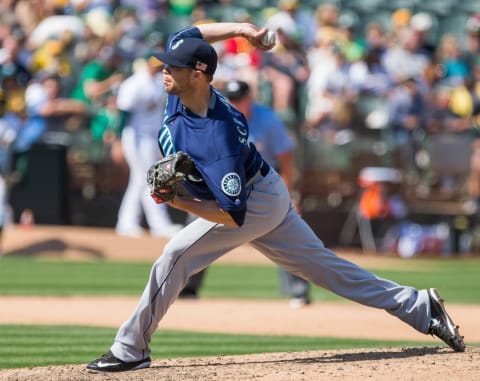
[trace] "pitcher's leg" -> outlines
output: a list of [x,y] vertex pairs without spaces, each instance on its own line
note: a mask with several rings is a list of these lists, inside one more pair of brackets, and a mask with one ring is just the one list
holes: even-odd
[[427,291],[400,285],[392,281],[380,278],[355,264],[335,255],[332,251],[324,247],[323,243],[303,220],[292,209],[283,223],[270,233],[254,241],[252,245],[258,249],[273,261],[286,270],[339,295],[365,305],[386,310],[421,332],[427,333],[430,322],[430,300]]
[[220,245],[215,246],[210,237],[211,231],[215,229],[216,224],[199,219],[181,231],[165,245],[163,254],[159,257],[152,267],[148,281],[137,307],[129,319],[119,328],[111,351],[117,357],[127,362],[136,361],[147,357],[150,352],[149,343],[158,323],[164,315],[169,307],[174,301],[185,284],[189,276],[209,264],[228,250]]
[[129,319],[120,327],[111,350],[116,357],[128,362],[137,361],[145,358],[150,354],[149,342],[159,322],[185,285],[189,276],[205,268],[216,259],[234,248],[255,238],[274,228],[271,224],[277,224],[281,219],[281,211],[275,211],[279,214],[274,218],[265,218],[262,224],[258,225],[256,219],[247,218],[243,226],[239,228],[232,228],[212,223],[202,219],[197,219],[174,236],[165,247],[163,254],[154,264],[147,284],[137,308]]

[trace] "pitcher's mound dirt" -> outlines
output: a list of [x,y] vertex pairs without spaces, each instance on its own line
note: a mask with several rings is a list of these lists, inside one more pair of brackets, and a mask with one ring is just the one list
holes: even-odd
[[174,359],[153,361],[151,368],[123,373],[94,373],[87,370],[84,365],[53,366],[40,368],[0,371],[0,379],[7,381],[57,381],[61,380],[90,381],[94,380],[105,381],[194,381],[248,381],[253,380],[264,381],[360,380],[387,381],[394,380],[403,381],[408,380],[431,381],[477,381],[480,374],[480,348],[468,348],[465,353],[455,353],[445,348],[379,348],[336,351],[314,351],[290,353],[283,353]]

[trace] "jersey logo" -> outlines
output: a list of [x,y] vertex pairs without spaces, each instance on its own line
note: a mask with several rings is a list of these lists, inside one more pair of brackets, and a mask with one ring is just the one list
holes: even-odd
[[178,48],[184,41],[183,39],[180,39],[171,46],[171,50],[174,50]]
[[232,172],[227,174],[222,178],[221,185],[223,192],[229,196],[237,196],[240,194],[241,190],[241,183],[240,176],[236,173]]

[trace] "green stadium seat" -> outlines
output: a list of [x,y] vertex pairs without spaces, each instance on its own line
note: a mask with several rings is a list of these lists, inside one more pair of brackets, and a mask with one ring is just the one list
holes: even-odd
[[350,9],[358,13],[370,14],[376,12],[382,4],[382,0],[350,0],[350,1],[342,6],[342,8],[349,9]]
[[381,8],[389,10],[394,11],[398,9],[408,9],[413,11],[417,5],[419,1],[420,0],[382,0],[380,6]]
[[454,14],[458,6],[457,2],[454,0],[436,0],[434,1],[421,1],[418,3],[417,10],[431,13],[438,16],[445,16]]
[[480,13],[480,0],[467,0],[469,1],[464,1],[459,4],[458,3],[458,8],[464,12],[471,13]]
[[369,23],[374,22],[378,22],[384,27],[385,31],[390,31],[392,23],[391,22],[391,11],[382,10],[371,14],[366,14],[360,15],[359,20],[359,24],[357,30],[363,36],[367,27]]
[[462,13],[455,13],[447,17],[444,17],[439,20],[438,36],[440,37],[446,33],[454,35],[460,41],[462,41],[465,35],[466,22],[468,18],[468,14]]

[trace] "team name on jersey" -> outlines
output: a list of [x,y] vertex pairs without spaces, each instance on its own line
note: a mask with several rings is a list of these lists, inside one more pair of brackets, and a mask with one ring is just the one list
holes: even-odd
[[248,127],[244,120],[240,117],[241,113],[228,103],[228,102],[223,96],[219,95],[218,98],[226,107],[232,116],[233,121],[236,129],[239,135],[238,139],[240,143],[244,145],[248,145]]

